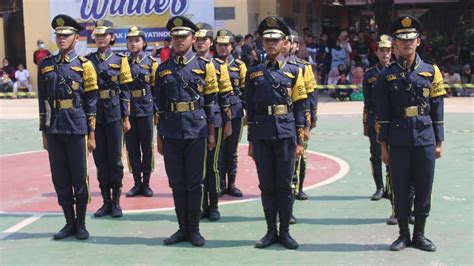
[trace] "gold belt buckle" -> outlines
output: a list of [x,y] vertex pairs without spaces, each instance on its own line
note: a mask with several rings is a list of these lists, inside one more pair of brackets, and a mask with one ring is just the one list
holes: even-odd
[[143,90],[132,90],[132,95],[134,98],[138,98],[144,96]]
[[189,103],[187,102],[179,102],[175,103],[175,111],[180,112],[184,112],[189,111]]
[[277,115],[283,115],[288,114],[288,107],[285,105],[278,105],[274,106],[274,114]]
[[73,101],[72,99],[69,99],[65,100],[59,100],[59,108],[62,109],[69,109],[73,108]]
[[418,106],[409,106],[411,107],[406,107],[405,110],[405,117],[413,117],[418,116]]
[[99,93],[100,98],[102,99],[106,99],[110,98],[110,91],[108,90],[100,90]]

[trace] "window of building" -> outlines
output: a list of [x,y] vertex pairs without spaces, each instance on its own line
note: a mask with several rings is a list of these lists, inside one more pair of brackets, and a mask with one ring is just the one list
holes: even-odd
[[235,7],[215,7],[215,20],[235,20]]

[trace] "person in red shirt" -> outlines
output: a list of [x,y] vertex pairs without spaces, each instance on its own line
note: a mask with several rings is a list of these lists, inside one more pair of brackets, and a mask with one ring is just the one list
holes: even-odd
[[172,50],[170,46],[171,38],[169,37],[165,37],[163,41],[163,47],[162,47],[158,49],[157,50],[159,43],[156,43],[155,46],[154,50],[153,50],[151,55],[156,58],[158,57],[160,58],[160,62],[163,62],[167,60],[171,57],[172,53]]
[[46,48],[45,50],[45,45],[43,41],[42,40],[38,40],[37,43],[38,49],[34,52],[33,56],[33,60],[36,65],[39,65],[42,59],[50,55],[51,54]]

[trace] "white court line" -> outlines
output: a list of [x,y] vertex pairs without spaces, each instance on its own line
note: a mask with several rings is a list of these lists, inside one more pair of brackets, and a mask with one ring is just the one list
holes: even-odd
[[29,225],[41,218],[42,215],[40,214],[36,214],[26,219],[7,229],[1,233],[0,234],[0,240],[1,240],[16,232]]

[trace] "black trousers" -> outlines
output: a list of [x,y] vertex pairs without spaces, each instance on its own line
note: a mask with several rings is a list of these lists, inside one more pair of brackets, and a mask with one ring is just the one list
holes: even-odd
[[[369,134],[370,146],[370,159],[372,170],[372,175],[375,183],[376,189],[380,189],[384,187],[383,182],[382,166],[381,155],[381,146],[377,141],[377,134],[375,130],[375,127],[369,127],[368,130]],[[389,169],[390,168],[386,167],[386,172],[389,173]]]
[[173,139],[165,138],[163,147],[165,168],[169,181],[169,185],[172,189],[175,206],[177,210],[190,213],[201,210],[203,190],[202,182],[205,175],[205,168],[207,148],[207,138],[187,139]]
[[207,151],[206,166],[206,174],[204,178],[204,187],[206,192],[213,193],[220,193],[220,182],[219,165],[221,157],[222,152],[221,152],[223,133],[223,128],[217,127],[214,130],[216,145],[214,149]]
[[122,121],[118,120],[107,124],[97,124],[95,130],[96,148],[93,152],[94,161],[97,168],[97,174],[99,182],[100,189],[121,188],[122,186],[123,172],[123,164],[121,158],[122,154],[123,138]]
[[283,139],[253,140],[254,158],[256,164],[259,181],[259,187],[261,191],[261,195],[264,212],[278,212],[282,213],[287,212],[291,213],[294,200],[294,196],[292,192],[292,178],[295,164],[296,138],[287,138]]
[[51,172],[54,186],[58,199],[59,206],[69,206],[75,203],[79,205],[87,204],[90,196],[89,192],[87,167],[88,163],[88,158],[87,143],[85,135],[47,134],[48,148],[48,152]]
[[435,145],[417,147],[391,146],[389,151],[390,157],[390,166],[392,183],[395,202],[395,212],[398,219],[406,219],[410,213],[410,190],[412,184],[415,190],[414,211],[415,217],[426,218],[429,214],[431,206],[431,196],[434,176],[435,162]]
[[[222,141],[222,156],[220,165],[219,169],[220,173],[221,184],[225,184],[226,179],[226,175],[234,177],[234,179],[237,174],[238,154],[238,145],[240,141],[242,135],[243,123],[243,118],[236,118],[231,120],[232,128],[232,135]],[[230,180],[234,182],[236,180]],[[224,189],[225,187],[220,186]]]
[[131,167],[131,171],[134,175],[144,173],[151,173],[154,167],[153,146],[153,116],[147,116],[145,117],[130,117],[131,128],[125,135],[126,146],[128,155],[128,161]]

